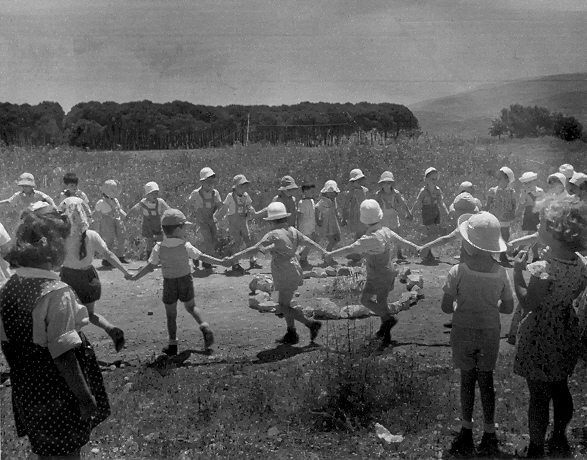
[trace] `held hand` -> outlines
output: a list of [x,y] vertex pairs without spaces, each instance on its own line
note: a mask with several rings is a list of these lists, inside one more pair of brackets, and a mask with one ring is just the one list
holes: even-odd
[[128,272],[127,271],[124,275],[125,280],[130,281],[135,281],[135,276]]
[[229,267],[233,265],[233,262],[232,257],[224,257],[222,260],[222,265],[226,267]]
[[413,221],[414,217],[412,213],[410,212],[409,211],[406,217],[406,220],[411,221]]
[[90,395],[90,399],[80,404],[80,414],[82,422],[89,422],[91,418],[97,411],[97,406],[96,401],[93,395]]
[[513,261],[513,264],[514,270],[522,271],[526,269],[526,267],[528,259],[528,252],[523,250],[518,252]]

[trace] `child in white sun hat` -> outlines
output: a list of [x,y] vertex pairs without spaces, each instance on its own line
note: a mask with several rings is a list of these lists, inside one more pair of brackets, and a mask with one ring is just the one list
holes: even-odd
[[381,346],[385,347],[391,344],[391,330],[398,321],[389,311],[387,300],[389,293],[394,288],[394,280],[398,273],[393,263],[393,245],[398,243],[412,247],[418,251],[419,247],[413,243],[404,239],[388,228],[382,225],[383,212],[378,202],[372,199],[367,199],[360,204],[360,218],[362,223],[366,225],[366,234],[350,245],[327,253],[328,258],[350,253],[364,254],[366,261],[367,278],[361,297],[362,304],[381,318],[380,328],[377,332],[377,336],[381,339]]
[[[328,241],[326,248],[327,251],[331,251],[340,240],[341,236],[338,213],[337,198],[340,191],[335,180],[327,180],[320,192],[322,196],[316,205],[316,218],[319,234]],[[331,258],[325,258],[324,262],[330,264],[334,262]]]
[[0,201],[0,205],[9,205],[17,211],[19,215],[33,203],[40,201],[46,202],[55,207],[53,199],[46,194],[36,189],[35,177],[30,173],[22,173],[17,180],[17,185],[22,189],[8,198]]
[[[379,204],[383,212],[382,225],[396,232],[400,227],[399,213],[401,211],[407,220],[412,220],[413,216],[402,194],[395,187],[395,179],[393,173],[389,171],[383,171],[378,182],[380,188],[376,193],[376,200]],[[401,246],[397,246],[397,257],[398,261],[405,260],[401,250]]]
[[[209,167],[205,167],[200,170],[199,176],[200,186],[192,191],[188,198],[188,202],[194,212],[195,220],[198,227],[198,231],[202,239],[201,246],[202,250],[208,254],[215,254],[218,246],[218,230],[216,221],[214,217],[215,212],[222,207],[222,202],[220,194],[218,190],[214,188],[217,182],[217,178],[215,172]],[[202,262],[203,269],[212,269],[212,265],[207,262]],[[194,259],[194,266],[199,267],[199,261]]]
[[575,172],[573,165],[569,164],[562,164],[559,168],[559,172],[563,174],[567,180],[568,181],[572,177]]
[[[108,247],[118,258],[123,263],[128,263],[124,256],[125,250],[125,231],[123,223],[126,214],[122,209],[118,199],[120,195],[120,187],[117,181],[109,179],[100,188],[102,196],[95,205],[95,211],[93,215],[98,228],[98,232]],[[102,264],[105,267],[111,267],[110,261],[103,259]]]
[[[448,210],[444,201],[442,190],[436,185],[438,181],[438,171],[435,167],[430,167],[425,170],[424,176],[425,186],[421,188],[410,211],[412,215],[417,205],[421,208],[422,222],[426,229],[426,242],[430,241],[439,235],[441,230],[440,226],[442,217],[448,218]],[[434,263],[435,259],[432,251],[428,248],[422,254],[424,263]]]
[[146,242],[146,258],[147,260],[156,242],[161,241],[163,237],[163,233],[161,225],[161,217],[164,211],[171,207],[159,196],[160,191],[157,182],[149,182],[144,185],[144,197],[137,203],[129,209],[125,218],[126,221],[133,214],[140,211],[142,215],[141,233]]
[[568,182],[569,189],[569,193],[578,197],[583,201],[587,201],[587,174],[580,172],[575,172],[571,178]]
[[289,213],[288,222],[290,226],[296,226],[297,221],[296,202],[295,194],[299,188],[292,176],[286,175],[281,178],[278,189],[278,193],[272,200],[272,202],[280,202],[284,204],[288,213]]
[[[500,222],[502,235],[503,239],[507,242],[510,237],[510,229],[511,225],[515,219],[518,202],[513,184],[515,181],[515,176],[510,167],[505,166],[500,168],[497,174],[497,185],[489,189],[487,194],[486,201],[485,210],[496,216]],[[500,255],[501,262],[505,267],[510,265],[505,252]]]
[[480,200],[475,197],[475,188],[471,181],[464,181],[460,184],[458,193],[449,207],[449,219],[453,220],[458,219],[459,215],[456,215],[454,206],[456,202],[460,200],[461,195],[466,194],[471,197],[475,200],[476,206],[479,210],[482,208],[482,204]]
[[349,232],[353,233],[356,240],[364,234],[366,227],[360,221],[359,211],[360,205],[367,197],[369,190],[363,185],[366,179],[361,169],[352,169],[349,175],[349,190],[343,195],[344,203],[342,207],[342,215],[341,224],[348,227]]
[[[305,180],[301,186],[302,198],[299,200],[297,210],[298,215],[297,222],[297,228],[305,235],[314,241],[318,241],[316,218],[315,199],[314,201],[316,187],[313,181],[309,180]],[[308,255],[311,248],[308,244],[300,253],[300,264],[302,268],[310,268],[310,264],[308,260]]]
[[567,179],[565,175],[559,171],[555,173],[551,174],[547,177],[547,193],[561,198],[568,195],[567,188]]
[[513,310],[513,292],[505,269],[493,259],[492,254],[500,253],[506,250],[506,244],[501,234],[500,221],[489,212],[480,212],[475,214],[464,214],[459,218],[458,226],[463,242],[463,256],[459,264],[452,267],[449,272],[443,290],[442,311],[453,315],[453,324],[451,332],[451,345],[454,364],[461,371],[461,430],[451,445],[450,454],[457,456],[472,456],[475,450],[472,433],[475,386],[478,381],[480,391],[484,416],[484,433],[477,452],[484,456],[495,456],[498,452],[498,441],[496,437],[494,420],[495,406],[495,392],[493,382],[493,375],[499,352],[500,330],[500,313],[510,314]]
[[[248,219],[261,215],[265,213],[264,209],[258,212],[254,209],[251,198],[247,191],[249,189],[250,183],[244,175],[240,174],[233,177],[232,191],[226,197],[221,208],[216,214],[218,221],[227,217],[229,233],[232,240],[231,251],[234,255],[245,243],[245,247],[250,247],[253,243],[248,224]],[[245,274],[245,269],[240,265],[238,261],[235,261],[230,272],[226,273],[230,275],[241,275]],[[258,263],[255,257],[251,256],[249,263],[249,269],[255,269],[262,268]]]
[[295,321],[300,322],[309,328],[311,342],[314,341],[321,327],[321,322],[307,319],[302,312],[291,307],[291,301],[295,292],[303,282],[303,272],[297,257],[298,247],[309,245],[324,254],[325,250],[294,227],[289,225],[288,221],[289,215],[284,204],[280,202],[273,202],[266,208],[267,217],[263,219],[271,223],[272,229],[257,244],[238,253],[231,257],[225,259],[225,263],[232,264],[236,260],[258,251],[271,254],[272,258],[271,265],[271,271],[275,290],[278,291],[278,300],[280,313],[284,315],[287,327],[286,333],[278,342],[284,344],[295,344],[300,341],[295,326]]

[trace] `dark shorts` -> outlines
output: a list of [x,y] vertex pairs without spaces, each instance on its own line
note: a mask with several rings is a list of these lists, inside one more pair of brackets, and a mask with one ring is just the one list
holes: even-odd
[[164,304],[171,304],[175,303],[179,300],[183,302],[188,302],[194,298],[194,292],[192,275],[190,274],[177,278],[163,278],[163,295],[162,300]]
[[440,224],[440,208],[436,205],[422,205],[422,217],[423,225],[427,226],[430,225],[436,225]]
[[500,339],[500,328],[484,329],[475,329],[457,326],[452,326],[450,339],[455,367],[464,370],[471,370],[476,369],[480,371],[490,371],[494,370],[498,359]]
[[97,272],[94,267],[89,267],[85,269],[74,269],[65,267],[61,267],[60,277],[62,281],[70,286],[74,291],[82,304],[87,304],[95,302],[101,298],[101,284]]

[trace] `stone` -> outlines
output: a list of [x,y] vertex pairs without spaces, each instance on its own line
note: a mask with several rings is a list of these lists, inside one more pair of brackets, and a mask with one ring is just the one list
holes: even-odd
[[269,301],[271,298],[270,294],[266,292],[260,291],[260,292],[254,295],[250,295],[249,298],[249,307],[254,309],[258,309],[258,308],[261,303]]
[[355,319],[358,318],[364,318],[375,315],[369,309],[362,305],[349,305],[340,309],[340,316],[343,318]]
[[353,270],[349,267],[340,267],[337,272],[337,275],[340,276],[349,276],[353,274]]
[[271,275],[261,274],[256,274],[252,279],[249,284],[249,288],[251,292],[261,291],[269,293],[273,292],[273,281]]
[[328,276],[325,269],[320,267],[316,267],[312,269],[312,271],[315,275],[315,277],[320,278],[325,278]]
[[308,279],[317,277],[317,276],[316,272],[312,270],[313,271],[304,271],[303,273],[303,277],[304,279]]
[[267,434],[269,437],[273,437],[277,436],[280,432],[279,428],[276,426],[272,426],[274,427],[269,428],[267,432]]
[[337,276],[337,272],[336,268],[332,267],[333,266],[329,266],[325,268],[325,273],[326,271],[327,276],[332,277]]
[[407,283],[406,281],[407,286],[406,286],[408,290],[410,290],[415,286],[419,286],[419,288],[423,288],[424,284],[422,275],[416,274],[411,274],[407,276]]
[[400,283],[405,284],[406,284],[408,280],[408,276],[412,273],[411,272],[410,268],[406,268],[406,269],[400,272],[399,275],[399,279]]
[[263,313],[268,312],[266,313],[271,313],[275,312],[278,307],[278,303],[277,302],[269,301],[265,301],[267,302],[263,302],[258,306],[257,310]]
[[315,298],[312,303],[311,306],[313,310],[313,319],[322,319],[326,320],[331,319],[340,319],[340,308],[333,302],[327,298]]

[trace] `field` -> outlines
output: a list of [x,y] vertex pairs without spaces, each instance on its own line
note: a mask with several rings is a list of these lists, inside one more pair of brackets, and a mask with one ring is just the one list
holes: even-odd
[[[215,332],[217,344],[212,355],[202,353],[202,340],[194,324],[184,311],[178,317],[180,350],[187,350],[184,363],[162,365],[156,358],[165,342],[165,314],[160,304],[161,275],[158,271],[136,283],[127,283],[117,271],[100,271],[104,295],[96,308],[127,332],[127,348],[117,355],[103,332],[93,327],[85,328],[103,365],[113,415],[94,431],[90,444],[84,448],[85,458],[415,458],[442,458],[458,425],[459,407],[458,373],[452,368],[448,338],[441,325],[449,318],[440,311],[441,286],[450,265],[456,263],[454,248],[445,248],[438,267],[421,266],[412,254],[409,266],[425,276],[425,299],[398,317],[400,321],[394,332],[395,346],[380,355],[374,353],[368,339],[378,325],[374,319],[326,322],[316,346],[308,346],[307,332],[300,328],[301,343],[294,347],[276,347],[273,340],[284,333],[283,321],[270,314],[261,314],[247,308],[248,277],[228,278],[219,267],[210,277],[194,279],[197,299]],[[424,168],[432,164],[439,169],[446,200],[451,201],[460,182],[467,179],[478,185],[479,194],[493,184],[493,172],[506,163],[519,175],[525,170],[537,170],[542,181],[562,163],[569,162],[582,170],[587,169],[587,144],[567,144],[551,139],[500,141],[423,138],[382,146],[348,146],[309,149],[292,146],[255,146],[188,152],[88,152],[60,149],[5,149],[0,152],[2,161],[0,198],[15,192],[14,180],[23,170],[34,173],[41,189],[57,195],[63,171],[74,170],[82,179],[80,186],[94,203],[99,196],[98,187],[105,178],[117,178],[123,185],[122,205],[126,209],[140,198],[143,183],[155,179],[162,187],[162,196],[171,204],[186,210],[185,197],[196,186],[199,168],[210,164],[219,175],[219,190],[227,192],[232,175],[243,172],[252,183],[255,207],[266,204],[274,194],[279,177],[291,173],[298,181],[336,179],[344,186],[351,168],[360,166],[369,178],[372,191],[381,170],[391,169],[409,203],[415,198]],[[512,374],[513,348],[503,340],[496,376],[498,435],[507,454],[519,453],[527,443],[526,426],[527,391],[524,380]],[[586,366],[581,361],[571,382],[575,405],[571,437],[577,459],[587,455],[583,429],[587,415]],[[28,441],[16,439],[10,404],[10,386],[0,387],[2,458],[25,458],[29,456]],[[300,305],[314,297],[331,295],[332,279],[305,280],[297,299]],[[138,220],[128,228],[133,270],[141,266]],[[387,445],[375,436],[375,421],[405,437],[401,443]],[[402,229],[410,238],[420,239],[421,231],[416,222]],[[351,292],[340,302],[357,304],[357,292]],[[13,215],[5,212],[0,219],[9,229]],[[502,336],[509,328],[509,317],[502,316]],[[257,235],[266,230],[260,221],[253,226]],[[404,289],[398,282],[392,297],[398,297]],[[478,427],[482,418],[478,402],[475,414]],[[267,267],[253,273],[267,273]]]

